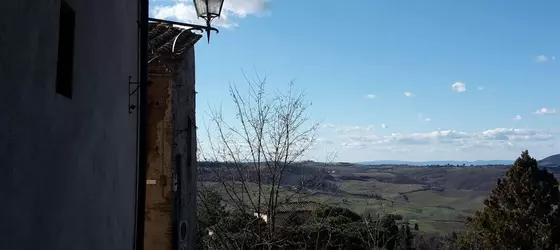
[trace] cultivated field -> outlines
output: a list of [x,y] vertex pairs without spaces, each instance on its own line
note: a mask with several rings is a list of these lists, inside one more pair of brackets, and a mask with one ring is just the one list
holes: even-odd
[[[404,219],[419,225],[420,231],[427,232],[448,232],[452,230],[460,230],[462,225],[461,221],[482,207],[484,199],[494,186],[498,178],[504,175],[508,168],[504,166],[480,167],[422,167],[400,166],[361,166],[350,164],[331,164],[305,163],[292,167],[294,171],[289,171],[284,175],[297,175],[297,178],[293,176],[286,176],[286,181],[283,185],[282,196],[294,199],[311,200],[335,206],[346,207],[360,214],[394,213],[402,215]],[[321,185],[306,187],[299,191],[299,195],[292,196],[296,188],[294,183],[298,183],[295,179],[301,178],[303,172],[305,175],[322,174]],[[213,186],[222,192],[224,198],[229,197],[224,189],[208,171],[198,179],[207,186]],[[254,196],[259,188],[254,182],[247,185]],[[241,194],[241,185],[239,184],[235,188]],[[263,185],[263,190],[269,190],[269,185]]]

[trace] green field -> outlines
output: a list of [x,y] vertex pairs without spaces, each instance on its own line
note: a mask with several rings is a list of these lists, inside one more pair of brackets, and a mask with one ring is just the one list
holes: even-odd
[[[446,167],[433,168],[423,167],[381,167],[329,166],[327,170],[331,177],[331,182],[335,182],[339,189],[327,191],[323,190],[305,189],[296,195],[287,188],[282,191],[282,198],[289,197],[293,199],[314,201],[330,205],[348,208],[359,214],[395,213],[401,215],[412,224],[417,223],[422,232],[437,232],[444,233],[453,230],[460,230],[464,219],[482,207],[484,199],[495,184],[497,178],[503,176],[505,168],[468,168]],[[224,187],[220,184],[215,182],[204,182],[204,186],[212,186],[221,192],[225,199],[229,199]],[[256,197],[258,185],[254,183],[247,183],[247,189]],[[229,187],[230,192],[235,189],[239,194],[244,189],[238,182],[234,188]],[[271,189],[268,185],[262,185],[263,192]],[[376,198],[370,196],[376,194]]]

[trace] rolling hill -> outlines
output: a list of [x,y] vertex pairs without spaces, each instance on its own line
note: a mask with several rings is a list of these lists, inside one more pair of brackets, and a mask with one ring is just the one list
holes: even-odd
[[514,163],[510,160],[491,160],[483,161],[485,160],[469,161],[429,161],[419,162],[409,161],[387,160],[380,160],[378,161],[374,161],[358,162],[354,164],[363,165],[400,165],[421,166],[438,165],[442,166],[447,165],[460,165],[471,166],[469,165],[477,166],[500,165],[510,165]]
[[538,162],[539,166],[541,167],[545,167],[551,171],[554,172],[560,172],[560,154],[556,154],[547,157],[539,161]]
[[[435,233],[444,233],[453,230],[462,230],[464,219],[483,207],[486,196],[495,187],[497,179],[503,177],[511,165],[512,161],[433,161],[418,163],[403,161],[380,161],[357,163],[340,162],[336,163],[324,163],[308,161],[291,164],[285,168],[281,181],[282,197],[295,197],[325,204],[344,207],[361,214],[376,214],[390,212],[399,214],[411,222],[418,223],[422,232]],[[242,190],[237,192],[257,193],[257,180],[262,180],[262,189],[268,189],[272,181],[265,166],[259,171],[251,164],[244,163],[236,165],[237,167],[230,166],[226,163],[199,162],[198,171],[198,181],[204,185],[211,186],[228,198],[228,192],[241,187],[222,185],[219,177],[227,177],[227,181],[238,183],[246,180],[248,190]],[[544,166],[560,180],[560,154],[541,159],[538,166]],[[298,189],[298,196],[293,196]]]

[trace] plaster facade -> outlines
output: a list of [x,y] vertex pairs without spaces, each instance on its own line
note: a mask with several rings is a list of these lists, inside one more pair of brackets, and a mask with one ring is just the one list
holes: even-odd
[[174,142],[173,158],[178,180],[178,192],[175,198],[177,232],[178,236],[176,240],[180,250],[192,249],[196,246],[197,226],[197,142],[196,112],[195,65],[195,56],[194,48],[192,47],[186,51],[186,59],[184,63],[181,67],[181,71],[175,77],[176,82],[180,83],[173,88],[173,125],[174,133],[173,144]]
[[2,250],[47,249],[57,250],[74,249],[93,250],[132,249],[134,244],[136,179],[136,112],[128,114],[128,76],[137,77],[137,0],[66,0],[75,12],[75,26],[73,64],[72,99],[56,93],[59,18],[60,0],[19,0],[5,2],[0,9],[0,93],[0,205],[0,237]]
[[[148,162],[146,195],[145,238],[145,250],[169,250],[174,249],[183,250],[196,248],[196,148],[195,101],[195,67],[194,44],[201,36],[163,25],[158,30],[153,32],[152,45],[154,52],[161,48],[160,54],[154,53],[149,65],[148,108]],[[171,51],[182,51],[177,54]],[[152,29],[156,30],[157,24]]]

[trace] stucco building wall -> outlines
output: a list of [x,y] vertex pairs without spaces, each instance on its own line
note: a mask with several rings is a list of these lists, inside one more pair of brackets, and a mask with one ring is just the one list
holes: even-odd
[[172,249],[172,218],[173,192],[172,188],[173,182],[172,178],[173,174],[172,155],[173,142],[172,111],[172,91],[173,81],[172,74],[168,73],[158,73],[150,72],[150,84],[148,88],[148,144],[148,164],[147,177],[148,183],[146,188],[145,245],[145,250],[159,250]]
[[146,250],[183,249],[195,249],[196,239],[196,137],[194,96],[195,94],[194,45],[202,36],[168,24],[155,22],[150,24],[150,32],[149,75],[150,81],[148,89],[149,100],[148,111],[149,122],[148,137],[148,151],[149,158],[146,209],[146,229],[145,234]]
[[3,2],[0,12],[0,134],[0,228],[1,250],[22,249],[93,249],[132,249],[134,238],[136,162],[136,113],[128,114],[128,76],[137,77],[137,0],[67,0],[76,13],[73,90],[72,100],[60,95],[55,92],[57,56],[59,0],[19,0]]
[[194,48],[190,47],[185,53],[186,62],[181,66],[181,70],[174,80],[179,84],[173,87],[173,128],[175,132],[173,153],[175,166],[179,169],[178,173],[179,185],[179,196],[176,203],[178,210],[177,218],[178,228],[178,241],[179,249],[184,250],[196,245],[196,236],[197,232],[196,228],[197,178],[197,141],[195,112],[196,108],[195,67],[195,55]]
[[148,108],[149,123],[148,130],[148,160],[146,210],[146,218],[145,245],[147,250],[157,250],[172,249],[176,245],[179,250],[194,249],[196,242],[196,147],[194,51],[194,47],[189,47],[179,58],[155,60],[149,66],[150,76],[150,84],[148,88],[148,95],[149,99]]

